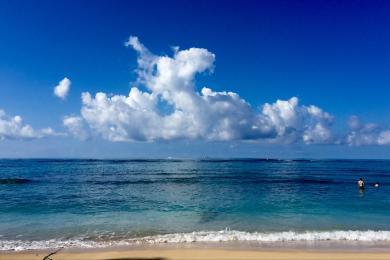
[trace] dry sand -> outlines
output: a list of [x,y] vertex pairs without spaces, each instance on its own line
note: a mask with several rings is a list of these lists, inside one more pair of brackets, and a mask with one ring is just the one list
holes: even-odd
[[[139,250],[93,251],[60,251],[46,259],[59,260],[137,260],[144,259],[155,260],[202,259],[219,259],[234,260],[259,259],[266,260],[270,259],[287,260],[315,260],[313,259],[323,260],[372,260],[390,259],[390,252],[327,252],[313,252],[294,250],[296,251],[262,251],[240,250],[203,249],[181,249],[157,250]],[[0,259],[3,260],[41,260],[51,252],[43,252],[29,251],[27,252],[0,252]]]

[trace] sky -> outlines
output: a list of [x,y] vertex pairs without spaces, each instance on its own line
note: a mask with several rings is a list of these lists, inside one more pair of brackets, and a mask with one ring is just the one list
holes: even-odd
[[1,0],[0,5],[0,158],[154,158],[253,157],[276,158],[381,158],[390,159],[390,46],[390,3],[386,1],[11,1]]

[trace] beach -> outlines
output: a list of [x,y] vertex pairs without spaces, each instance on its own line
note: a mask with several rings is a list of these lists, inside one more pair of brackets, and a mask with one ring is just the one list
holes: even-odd
[[132,1],[0,0],[0,259],[25,260],[93,259],[97,260],[240,259],[344,260],[390,259],[390,76],[390,1],[300,1],[200,0]]
[[[229,259],[234,260],[238,259],[247,260],[252,259],[305,260],[312,260],[316,259],[321,260],[336,259],[345,260],[357,260],[361,259],[368,260],[373,259],[377,260],[384,259],[390,259],[390,252],[352,252],[308,251],[303,251],[299,250],[289,251],[272,251],[238,250],[204,249],[183,249],[157,250],[149,249],[147,250],[123,250],[113,251],[109,250],[105,251],[89,251],[73,252],[61,251],[48,257],[54,260],[132,260],[149,259],[160,260],[199,259]],[[8,253],[0,252],[0,260],[41,260],[52,251],[41,251],[37,252],[33,251],[31,252],[10,252]]]
[[287,242],[269,243],[247,242],[237,242],[211,242],[183,243],[143,244],[127,246],[117,246],[98,248],[56,248],[40,250],[0,251],[0,260],[92,260],[182,260],[208,260],[212,259],[217,260],[251,260],[255,259],[270,260],[351,260],[390,259],[390,243],[386,242],[374,243],[365,242],[337,241],[305,242]]

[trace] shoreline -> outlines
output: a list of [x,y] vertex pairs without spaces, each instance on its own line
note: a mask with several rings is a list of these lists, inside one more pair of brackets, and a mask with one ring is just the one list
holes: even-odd
[[291,231],[283,232],[265,233],[236,231],[232,230],[223,230],[221,231],[201,231],[186,233],[175,233],[124,239],[116,240],[84,240],[80,238],[64,240],[59,239],[37,240],[28,241],[18,240],[0,240],[0,251],[52,250],[57,248],[78,249],[90,249],[129,248],[133,249],[140,248],[192,248],[219,248],[224,249],[228,248],[252,250],[261,249],[280,249],[327,250],[355,251],[377,249],[385,250],[390,252],[390,231],[359,231],[355,230],[345,231],[317,231],[295,232]]

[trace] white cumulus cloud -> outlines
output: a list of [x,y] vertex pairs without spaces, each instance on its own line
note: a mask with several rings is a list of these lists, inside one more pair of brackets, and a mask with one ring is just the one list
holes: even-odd
[[329,143],[334,141],[331,131],[331,127],[333,122],[333,116],[314,105],[307,106],[299,105],[299,101],[297,97],[293,97],[287,101],[279,100],[272,104],[267,103],[263,106],[262,115],[277,132],[277,136],[276,140],[289,143],[302,141],[303,143],[310,144]]
[[[138,54],[137,86],[132,87],[128,95],[110,95],[99,91],[94,95],[88,92],[82,93],[82,102],[81,115],[74,117],[65,117],[63,123],[73,135],[83,139],[90,135],[98,135],[108,140],[115,141],[144,141],[186,139],[227,140],[266,140],[272,142],[278,142],[329,143],[334,139],[330,129],[333,119],[331,115],[316,106],[304,106],[299,104],[298,98],[294,97],[288,100],[279,100],[271,104],[266,103],[262,107],[254,108],[236,93],[227,91],[217,92],[205,86],[198,91],[195,85],[195,78],[197,74],[214,71],[215,55],[206,49],[200,48],[191,48],[184,50],[175,47],[173,56],[164,55],[160,56],[152,54],[136,37],[131,37],[124,45],[132,47]],[[143,86],[145,90],[138,87]]]
[[38,130],[34,130],[30,125],[24,123],[22,117],[17,115],[12,117],[7,115],[4,110],[0,110],[0,140],[11,139],[30,139],[43,138],[43,137],[59,135],[54,130],[50,128],[46,128]]
[[65,78],[60,81],[58,85],[54,87],[54,94],[58,97],[63,100],[65,100],[70,90],[71,82],[66,76]]

